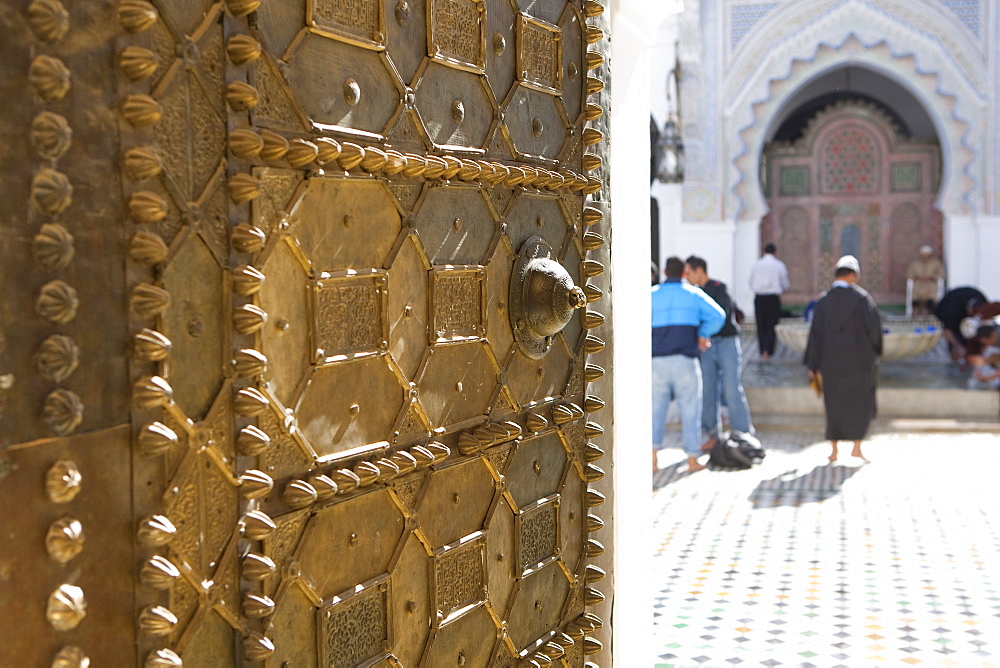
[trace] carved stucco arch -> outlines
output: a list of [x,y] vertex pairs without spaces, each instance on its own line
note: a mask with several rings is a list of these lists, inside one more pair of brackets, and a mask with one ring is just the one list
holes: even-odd
[[[757,27],[751,40],[741,46],[725,87],[727,136],[738,138],[729,145],[726,208],[736,220],[757,221],[768,211],[759,180],[759,164],[765,140],[790,99],[806,84],[829,72],[847,66],[863,66],[899,84],[919,101],[932,119],[941,145],[942,181],[938,205],[943,212],[966,215],[981,208],[983,184],[980,179],[982,155],[972,138],[986,136],[981,130],[985,64],[967,44],[958,48],[958,53],[945,50],[960,43],[942,14],[939,33],[932,36],[886,13],[885,7],[897,4],[883,1],[881,9],[859,0],[826,1],[821,13],[813,2],[796,7],[800,13],[810,12],[811,18],[798,17],[795,11],[781,12],[781,29],[777,33],[766,25]],[[910,17],[915,11],[937,13],[936,9],[910,6],[900,12]],[[763,66],[753,69],[741,64],[754,59]],[[785,40],[776,45],[775,37]],[[863,35],[859,25],[867,26]]]

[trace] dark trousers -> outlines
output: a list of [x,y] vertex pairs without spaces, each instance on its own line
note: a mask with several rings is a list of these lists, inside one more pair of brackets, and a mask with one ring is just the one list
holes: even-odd
[[757,295],[754,302],[759,350],[761,354],[773,355],[776,341],[775,328],[780,319],[781,311],[780,295],[774,294],[770,295]]

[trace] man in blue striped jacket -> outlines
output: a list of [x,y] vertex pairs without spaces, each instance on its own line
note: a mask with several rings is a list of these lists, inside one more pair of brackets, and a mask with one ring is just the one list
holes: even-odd
[[688,472],[695,472],[705,467],[696,460],[701,453],[702,376],[698,358],[700,353],[711,345],[710,338],[722,328],[725,322],[725,311],[699,288],[683,281],[684,263],[679,257],[673,256],[667,259],[665,269],[666,281],[652,288],[652,368],[653,464],[655,470],[657,466],[657,452],[663,441],[667,410],[672,399],[677,401],[682,423],[683,448],[688,457]]

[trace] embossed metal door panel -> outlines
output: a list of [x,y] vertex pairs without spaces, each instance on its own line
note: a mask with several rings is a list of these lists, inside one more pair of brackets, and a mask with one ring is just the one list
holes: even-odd
[[607,229],[601,117],[603,8],[596,0],[196,0],[117,0],[107,3],[3,3],[4,145],[0,181],[8,200],[0,225],[0,618],[19,625],[0,646],[0,665],[289,666],[583,666],[587,657],[602,658],[602,570],[593,563],[605,550],[601,459],[610,443],[595,414],[606,405],[591,388],[601,381]]

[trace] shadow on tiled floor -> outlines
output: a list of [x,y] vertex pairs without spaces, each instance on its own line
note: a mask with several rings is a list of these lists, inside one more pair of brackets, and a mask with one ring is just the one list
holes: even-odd
[[955,432],[949,433],[879,433],[865,444],[869,465],[843,455],[834,465],[827,464],[828,447],[816,433],[759,433],[770,453],[761,465],[747,471],[685,473],[682,451],[673,447],[661,452],[663,470],[654,477],[654,635],[650,666],[665,667],[797,666],[831,668],[934,665],[964,667],[1000,665],[1000,497],[996,480],[1000,472],[1000,434]]

